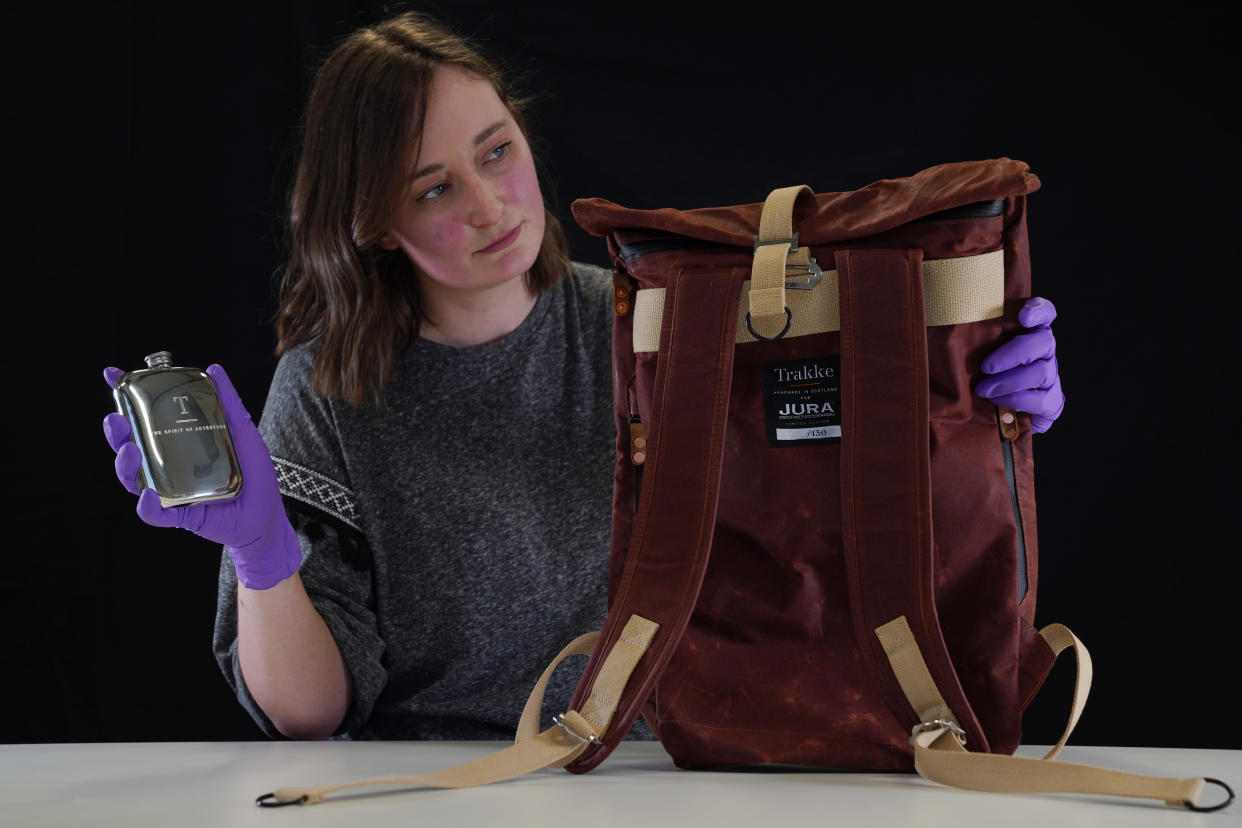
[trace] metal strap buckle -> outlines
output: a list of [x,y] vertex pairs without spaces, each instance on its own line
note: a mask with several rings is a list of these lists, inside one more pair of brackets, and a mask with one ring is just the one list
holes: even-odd
[[[813,257],[808,257],[809,265],[795,264],[786,264],[786,271],[793,270],[810,274],[805,281],[790,281],[787,275],[785,285],[786,289],[799,290],[811,290],[821,281],[823,274],[822,269]],[[799,248],[799,235],[795,232],[790,239],[779,239],[763,242],[756,236],[753,245],[753,251],[757,251],[760,246],[788,244],[790,254],[797,252]]]
[[935,719],[915,724],[911,731],[911,743],[913,743],[917,735],[924,732],[940,729],[947,729],[952,732],[959,743],[964,746],[966,743],[966,733],[957,723],[951,720],[939,719]]
[[568,723],[562,718],[563,714],[552,716],[552,721],[569,735],[580,741],[599,745],[603,744],[599,737],[593,733],[585,736],[572,729]]
[[786,278],[786,288],[796,290],[809,290],[814,288],[821,280],[823,276],[822,270],[815,259],[811,257],[807,266],[799,265],[787,265],[786,270],[794,270],[805,271],[810,274],[806,281],[798,282],[790,282],[788,275]]

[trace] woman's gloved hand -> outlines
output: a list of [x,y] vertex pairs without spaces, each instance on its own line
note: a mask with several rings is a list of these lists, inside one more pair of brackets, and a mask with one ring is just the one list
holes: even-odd
[[976,384],[975,393],[996,405],[1029,414],[1033,432],[1044,433],[1060,415],[1065,405],[1056,358],[1056,342],[1049,325],[1056,316],[1056,309],[1050,301],[1039,297],[1029,298],[1018,313],[1018,322],[1027,330],[999,347],[983,360],[981,367],[986,376]]
[[[235,565],[239,582],[251,589],[267,589],[292,575],[301,563],[302,553],[295,533],[287,517],[277,483],[275,469],[266,445],[223,368],[214,364],[205,369],[216,385],[242,473],[242,489],[234,499],[162,508],[157,491],[147,488],[138,497],[137,513],[145,523],[159,527],[178,527],[225,546]],[[128,491],[138,494],[138,474],[141,463],[140,451],[133,441],[129,421],[120,413],[110,413],[104,418],[103,427],[107,441],[116,453],[115,467],[118,478]],[[102,373],[111,388],[125,372],[109,366]]]

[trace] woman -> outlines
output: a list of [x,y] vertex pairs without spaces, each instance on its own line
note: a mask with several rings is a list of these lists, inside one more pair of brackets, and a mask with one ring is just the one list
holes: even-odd
[[[614,449],[610,371],[611,282],[602,268],[570,262],[559,224],[544,206],[518,99],[471,45],[422,16],[406,14],[354,33],[329,57],[317,75],[306,114],[306,138],[291,200],[291,256],[285,270],[277,327],[281,359],[257,430],[220,366],[212,366],[242,463],[245,486],[235,501],[162,510],[153,491],[139,496],[138,513],[149,524],[185,528],[225,545],[215,639],[216,656],[242,703],[267,734],[301,738],[497,739],[511,737],[527,694],[542,668],[567,641],[603,623]],[[1036,330],[999,348],[984,368],[997,372],[978,393],[1029,412],[1042,431],[1061,410],[1048,303],[1034,299],[1019,320]],[[135,492],[138,460],[125,419],[110,414],[104,424],[122,483]],[[553,678],[549,697],[568,700],[577,675],[563,671]]]

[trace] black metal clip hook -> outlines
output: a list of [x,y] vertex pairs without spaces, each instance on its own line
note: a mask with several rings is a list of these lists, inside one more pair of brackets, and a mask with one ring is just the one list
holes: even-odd
[[272,801],[267,800],[274,800],[275,792],[268,792],[256,798],[255,804],[260,807],[272,808],[303,804],[308,801],[308,796],[304,795],[297,799],[283,802]]

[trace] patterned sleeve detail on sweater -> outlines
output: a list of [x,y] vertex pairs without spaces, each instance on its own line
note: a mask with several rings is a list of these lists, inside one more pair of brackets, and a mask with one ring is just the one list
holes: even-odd
[[305,503],[338,519],[360,533],[357,504],[354,494],[350,489],[318,472],[279,457],[273,457],[279,488],[282,495]]

